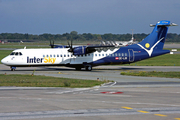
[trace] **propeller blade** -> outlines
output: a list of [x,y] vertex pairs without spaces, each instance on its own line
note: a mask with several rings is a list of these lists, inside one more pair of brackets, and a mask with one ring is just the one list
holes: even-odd
[[73,52],[72,42],[72,38],[71,41],[70,45],[68,40],[69,50],[67,51],[72,52]]
[[52,45],[51,41],[50,39],[50,44],[51,48],[54,48],[54,40]]
[[71,40],[71,50],[72,48],[72,38]]
[[68,40],[68,45],[70,49],[70,45]]

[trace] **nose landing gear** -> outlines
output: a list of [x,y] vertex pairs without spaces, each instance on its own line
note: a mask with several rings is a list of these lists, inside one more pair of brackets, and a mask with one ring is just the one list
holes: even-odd
[[10,69],[11,67],[11,71],[15,71],[16,67],[12,67],[11,65]]

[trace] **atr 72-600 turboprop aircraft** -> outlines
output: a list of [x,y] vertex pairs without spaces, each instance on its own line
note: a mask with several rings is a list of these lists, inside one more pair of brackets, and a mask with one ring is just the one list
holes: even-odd
[[151,25],[149,26],[155,27],[151,34],[149,35],[143,40],[139,43],[124,47],[108,46],[101,45],[99,46],[81,46],[73,47],[71,41],[71,45],[61,48],[38,49],[19,49],[15,50],[8,56],[1,60],[2,63],[8,66],[10,66],[11,70],[15,70],[16,67],[21,67],[42,66],[63,66],[76,68],[76,70],[81,70],[81,68],[85,68],[86,70],[91,71],[92,67],[100,65],[117,64],[125,64],[134,62],[142,60],[161,55],[171,52],[168,50],[163,50],[163,48],[165,41],[169,25],[170,26],[175,26],[178,24],[170,23],[170,21],[162,20],[164,21],[160,21],[155,25]]

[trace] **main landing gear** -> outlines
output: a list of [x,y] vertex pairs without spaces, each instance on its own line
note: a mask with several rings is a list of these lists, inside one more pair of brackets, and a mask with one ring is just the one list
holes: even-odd
[[[84,65],[85,70],[87,71],[91,71],[92,69],[92,65],[88,64],[89,65]],[[81,67],[77,67],[75,68],[77,71],[81,71]]]
[[75,67],[76,71],[81,71],[81,67],[76,67],[76,69]]
[[86,66],[85,67],[86,71],[91,71],[92,70],[92,66],[90,65]]
[[16,67],[12,67],[11,65],[10,69],[11,67],[11,71],[15,71]]

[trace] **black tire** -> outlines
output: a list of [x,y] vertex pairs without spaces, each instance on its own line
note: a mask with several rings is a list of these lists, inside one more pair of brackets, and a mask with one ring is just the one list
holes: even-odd
[[11,71],[15,71],[16,67],[14,67],[10,66]]
[[92,70],[92,66],[91,65],[87,65],[89,66],[86,66],[86,71],[91,71]]

